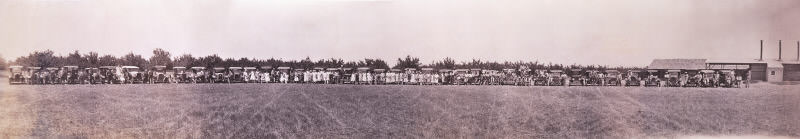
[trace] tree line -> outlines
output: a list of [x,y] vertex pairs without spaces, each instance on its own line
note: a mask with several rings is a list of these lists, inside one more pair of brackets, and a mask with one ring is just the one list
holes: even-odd
[[[233,59],[235,58],[223,58],[215,54],[204,56],[194,56],[190,54],[184,54],[174,57],[168,51],[158,48],[153,51],[152,57],[146,58],[138,54],[131,53],[118,57],[111,55],[100,55],[96,52],[82,53],[75,51],[64,56],[57,55],[51,50],[35,51],[26,56],[19,57],[9,63],[11,65],[19,65],[29,67],[51,67],[72,66],[89,67],[112,66],[136,66],[144,68],[149,68],[155,66],[166,66],[169,68],[177,66],[186,67],[204,67],[208,68],[219,67],[254,67],[265,66],[280,67],[284,66],[288,67],[308,69],[319,67],[328,68],[351,67],[351,68],[362,67],[369,67],[375,69],[386,69],[393,68],[397,69],[412,68],[458,69],[468,69],[475,68],[500,70],[501,69],[516,69],[522,67],[526,67],[532,69],[570,69],[575,68],[595,70],[616,69],[640,69],[637,67],[611,67],[603,65],[580,65],[576,64],[568,65],[550,63],[515,61],[517,62],[500,62],[484,61],[477,59],[466,62],[457,62],[451,58],[445,58],[441,60],[426,64],[421,63],[419,58],[413,57],[409,55],[404,58],[398,58],[396,64],[390,67],[384,60],[366,58],[362,60],[352,61],[347,61],[337,58],[313,60],[308,57],[300,60],[287,60],[271,58],[267,59],[245,58]],[[0,66],[5,67],[4,61]]]

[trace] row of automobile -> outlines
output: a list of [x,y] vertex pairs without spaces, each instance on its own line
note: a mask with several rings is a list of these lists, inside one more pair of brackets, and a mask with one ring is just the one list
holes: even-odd
[[577,69],[559,70],[531,69],[524,67],[513,69],[492,70],[488,69],[435,69],[431,68],[381,69],[373,69],[365,67],[357,68],[316,68],[306,69],[300,68],[263,66],[259,67],[177,67],[157,66],[145,69],[135,66],[112,66],[90,67],[67,66],[59,67],[32,67],[10,66],[9,84],[145,84],[168,83],[309,83],[332,84],[396,84],[419,85],[506,85],[529,86],[646,86],[669,87],[740,87],[746,80],[747,71],[743,70],[722,69],[682,70],[591,70]]

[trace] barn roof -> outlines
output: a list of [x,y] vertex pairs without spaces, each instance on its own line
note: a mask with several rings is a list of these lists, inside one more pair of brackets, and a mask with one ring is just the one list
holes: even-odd
[[706,67],[706,59],[654,59],[648,67],[648,69],[705,69]]

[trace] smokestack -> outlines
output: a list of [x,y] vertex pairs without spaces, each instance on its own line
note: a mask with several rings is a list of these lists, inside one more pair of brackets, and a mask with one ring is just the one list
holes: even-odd
[[779,56],[778,61],[781,61],[782,57],[782,40],[779,40]]
[[800,41],[797,41],[797,61],[800,61]]
[[760,40],[760,47],[761,45],[760,50],[760,56],[759,61],[763,61],[763,44],[764,40]]

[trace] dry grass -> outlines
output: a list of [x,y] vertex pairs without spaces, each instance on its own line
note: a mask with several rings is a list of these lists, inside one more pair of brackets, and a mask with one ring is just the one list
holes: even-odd
[[140,138],[515,138],[672,138],[677,137],[754,135],[800,137],[800,87],[763,84],[747,89],[645,88],[591,87],[524,87],[502,86],[364,86],[342,85],[261,84],[161,84],[157,85],[86,85],[2,86],[0,96],[0,137],[34,136],[41,137]]

